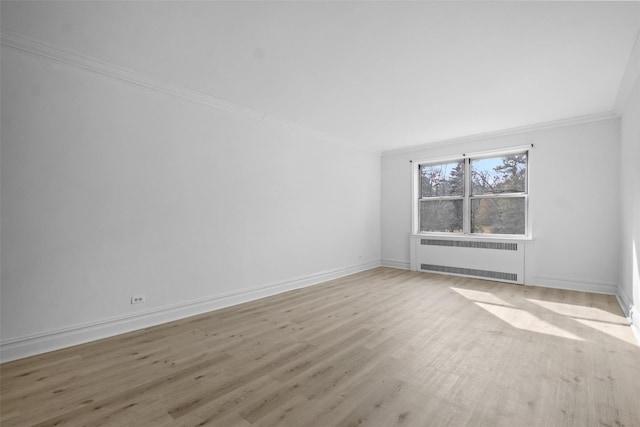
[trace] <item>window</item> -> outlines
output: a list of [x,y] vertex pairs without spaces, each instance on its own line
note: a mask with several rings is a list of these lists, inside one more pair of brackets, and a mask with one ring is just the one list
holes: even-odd
[[419,202],[420,218],[420,232],[463,232],[464,175],[464,160],[459,160],[454,162],[419,165],[420,185],[420,198]]
[[417,176],[414,197],[414,233],[455,233],[459,234],[521,236],[528,235],[528,150],[512,151],[485,155],[469,156],[441,161],[427,161],[414,163],[414,170]]

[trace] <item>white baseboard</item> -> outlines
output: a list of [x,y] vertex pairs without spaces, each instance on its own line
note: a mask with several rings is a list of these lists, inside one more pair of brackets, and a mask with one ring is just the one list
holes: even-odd
[[630,299],[622,292],[621,292],[619,288],[615,295],[626,317],[629,318],[631,315],[631,309],[633,308],[633,304],[632,304]]
[[630,324],[631,329],[635,336],[639,346],[640,346],[640,311],[635,305],[631,307],[629,318]]
[[144,312],[76,326],[8,340],[0,341],[0,361],[6,362],[31,356],[129,332],[243,303],[292,290],[306,287],[378,267],[382,264],[377,260],[353,266],[312,274],[237,292],[214,296],[151,310]]
[[525,285],[529,285],[545,287],[568,290],[613,295],[617,295],[617,285],[613,283],[577,280],[562,278],[554,278],[539,276],[533,276],[533,283],[526,282]]
[[399,269],[410,270],[410,263],[407,261],[392,260],[388,259],[384,259],[381,261],[381,265],[385,267],[395,268]]
[[629,322],[631,329],[635,336],[637,342],[640,346],[640,312],[638,309],[625,294],[618,289],[618,292],[616,293],[616,297],[623,311]]

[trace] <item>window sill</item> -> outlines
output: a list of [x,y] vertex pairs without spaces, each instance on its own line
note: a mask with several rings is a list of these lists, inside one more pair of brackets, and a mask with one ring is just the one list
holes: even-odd
[[433,238],[451,240],[472,240],[495,241],[532,241],[535,239],[531,236],[519,236],[497,235],[493,235],[489,236],[485,235],[443,233],[413,233],[409,236],[413,238]]

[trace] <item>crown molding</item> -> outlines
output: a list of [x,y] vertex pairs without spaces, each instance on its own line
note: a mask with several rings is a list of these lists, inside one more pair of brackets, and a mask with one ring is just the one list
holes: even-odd
[[25,36],[10,30],[0,28],[0,41],[1,45],[59,62],[115,79],[210,107],[261,122],[271,123],[294,132],[319,139],[323,141],[350,147],[363,151],[373,151],[349,141],[341,139],[290,120],[283,119],[257,110],[240,105],[191,89],[162,81],[153,77],[111,64],[92,57],[48,44]]
[[614,107],[614,111],[619,115],[622,115],[628,99],[635,85],[640,79],[640,30],[636,36],[635,42],[633,47],[623,76],[620,85]]
[[323,141],[345,146],[361,151],[370,152],[379,154],[379,150],[358,145],[349,141],[338,138],[324,132],[319,131],[303,125],[296,122],[275,117],[271,115],[265,115],[262,120],[264,123],[272,123],[280,127],[288,129],[296,133],[306,135],[306,136],[323,140]]
[[[293,121],[281,118],[184,87],[162,81],[153,77],[114,65],[89,56],[51,45],[0,27],[0,41],[2,45],[8,47],[69,65],[172,96],[265,123],[269,123],[296,133],[331,143],[356,149],[360,151],[380,153],[379,150],[368,148],[317,130]],[[614,118],[620,116],[630,92],[640,75],[640,32],[639,32],[622,81],[613,111],[524,126],[419,144],[381,152],[381,156],[390,156],[448,145],[517,134]]]
[[52,46],[5,29],[0,29],[0,39],[2,45],[35,55],[47,58],[116,79],[167,94],[202,104],[218,109],[237,114],[256,120],[261,120],[265,115],[257,111],[234,104],[215,97],[176,85],[166,83],[152,77],[113,65],[88,56],[57,47]]
[[433,148],[469,142],[489,139],[526,133],[586,123],[617,118],[621,117],[617,112],[613,111],[580,116],[564,119],[516,127],[507,129],[476,134],[448,139],[429,142],[417,145],[384,151],[381,154],[383,157],[410,153]]

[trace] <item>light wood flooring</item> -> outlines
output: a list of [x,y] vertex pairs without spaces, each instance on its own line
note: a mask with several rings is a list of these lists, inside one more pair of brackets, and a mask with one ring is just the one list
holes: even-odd
[[382,268],[171,323],[1,365],[1,426],[211,426],[234,427],[259,426],[452,426],[551,426],[602,427],[640,426],[640,352],[615,297],[508,284]]

